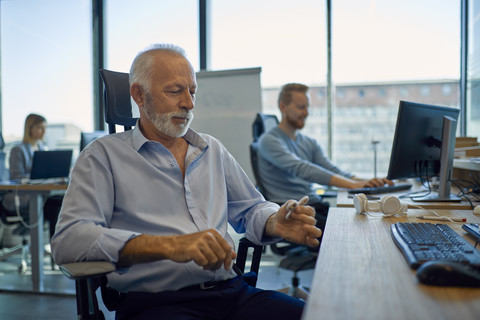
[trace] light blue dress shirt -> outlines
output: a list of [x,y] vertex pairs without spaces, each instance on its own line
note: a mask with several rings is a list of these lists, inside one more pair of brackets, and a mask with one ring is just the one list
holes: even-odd
[[316,140],[297,132],[296,140],[292,139],[277,126],[272,129],[261,136],[259,140],[258,163],[259,174],[266,190],[266,198],[272,201],[279,202],[283,202],[289,199],[299,199],[308,194],[312,199],[316,197],[314,183],[324,185],[328,185],[333,175],[338,174],[347,177],[352,177],[353,175],[343,171],[331,163]]
[[[141,234],[170,235],[189,234],[214,227],[233,246],[233,242],[227,231],[227,223],[254,242],[267,244],[279,240],[263,238],[265,224],[268,217],[278,210],[278,206],[264,200],[234,158],[218,140],[206,134],[198,134],[190,128],[184,138],[188,143],[184,178],[174,157],[162,144],[145,139],[138,126],[132,130],[103,137],[94,141],[81,153],[72,172],[71,181],[65,196],[55,235],[52,239],[52,247],[55,260],[59,264],[76,261],[106,260],[115,264],[118,260],[120,251],[128,240]],[[235,276],[232,270],[205,271],[193,262],[177,263],[170,260],[162,260],[150,263],[136,264],[127,269],[109,275],[109,285],[122,292],[132,291],[155,292],[174,290],[202,282],[228,279]]]

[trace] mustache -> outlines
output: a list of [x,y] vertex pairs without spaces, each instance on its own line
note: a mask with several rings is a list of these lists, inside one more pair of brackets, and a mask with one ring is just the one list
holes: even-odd
[[185,118],[189,120],[193,119],[194,115],[192,111],[188,110],[186,111],[176,111],[168,113],[167,112],[168,117],[172,118],[173,117],[178,117]]

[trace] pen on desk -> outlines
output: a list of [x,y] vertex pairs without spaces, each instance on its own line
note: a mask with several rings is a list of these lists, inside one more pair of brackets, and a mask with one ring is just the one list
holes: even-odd
[[463,222],[467,222],[467,219],[465,218],[452,218],[443,216],[439,216],[427,215],[425,216],[420,216],[419,218],[426,220],[446,221]]
[[309,198],[308,196],[304,196],[296,203],[289,206],[289,208],[287,208],[288,211],[285,217],[286,220],[290,219],[291,214],[295,209],[297,205],[304,205],[308,203]]

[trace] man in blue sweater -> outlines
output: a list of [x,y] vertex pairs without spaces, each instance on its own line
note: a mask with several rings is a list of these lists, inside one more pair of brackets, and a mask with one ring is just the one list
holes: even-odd
[[376,187],[394,183],[384,178],[358,179],[352,174],[343,171],[332,163],[325,155],[321,147],[316,140],[306,136],[299,132],[304,126],[309,113],[309,103],[308,86],[297,83],[289,83],[282,87],[278,100],[278,105],[282,115],[282,119],[278,126],[262,135],[259,141],[258,161],[260,177],[266,190],[265,197],[271,201],[281,203],[292,198],[299,199],[305,195],[310,196],[310,203],[322,201],[315,193],[314,183],[318,184],[350,189],[365,187]]

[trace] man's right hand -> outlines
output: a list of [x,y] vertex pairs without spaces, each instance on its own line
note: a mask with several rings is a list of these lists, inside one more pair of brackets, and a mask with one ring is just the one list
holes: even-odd
[[166,259],[181,263],[192,261],[206,270],[216,270],[224,266],[226,270],[231,269],[232,261],[236,258],[236,254],[225,239],[214,229],[210,229],[191,234],[173,236],[141,235],[129,240],[121,250],[118,263],[119,267],[129,266],[139,263],[143,263]]
[[394,185],[394,183],[392,181],[385,178],[371,178],[373,179],[365,180],[361,180],[357,182],[359,182],[358,187],[354,187],[356,188],[373,187],[381,187],[385,185]]
[[232,264],[232,261],[236,258],[236,254],[225,239],[214,229],[210,229],[208,230],[190,234],[173,237],[172,247],[172,251],[168,258],[176,262],[187,262],[193,260],[197,265],[201,266],[206,270],[216,270],[220,268],[224,265],[225,269],[229,270]]
[[355,177],[351,178],[347,178],[339,175],[333,175],[330,181],[330,185],[342,188],[351,189],[361,188],[368,187],[380,187],[386,185],[384,184],[391,185],[395,185],[392,181],[385,178],[373,178],[368,180],[364,179],[355,178]]

